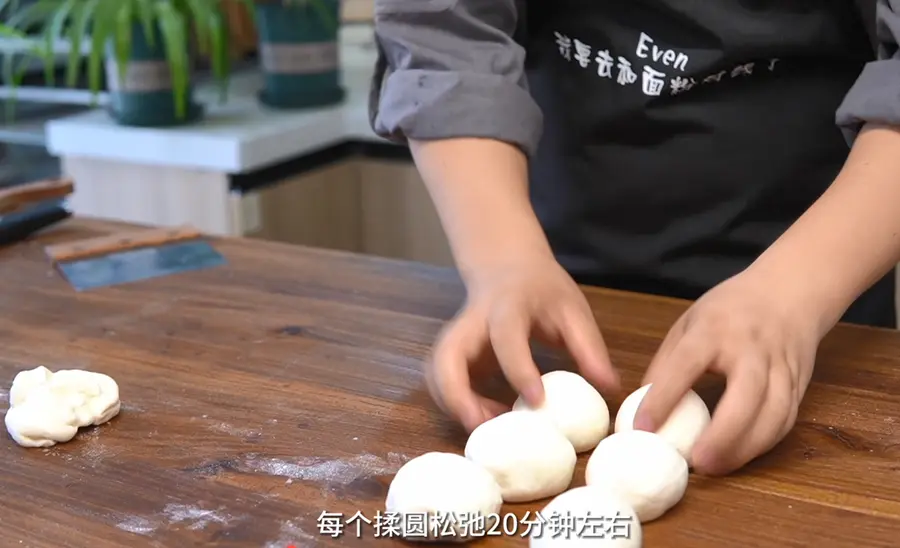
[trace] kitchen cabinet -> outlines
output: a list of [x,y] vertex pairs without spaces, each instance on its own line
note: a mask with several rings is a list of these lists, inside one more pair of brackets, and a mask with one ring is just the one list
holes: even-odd
[[289,177],[260,189],[234,195],[233,213],[242,234],[248,237],[370,254],[378,256],[423,262],[443,266],[453,266],[452,254],[435,209],[415,167],[411,162],[356,158],[339,162],[317,170]]
[[235,195],[233,199],[233,217],[237,219],[243,236],[301,245],[357,252],[361,251],[360,229],[361,223],[358,167],[354,161],[336,163],[313,171],[291,176],[261,188]]
[[383,256],[417,261],[444,266],[453,266],[452,254],[435,208],[416,168],[411,162],[389,161],[366,159],[358,161],[360,180],[360,192],[362,223],[362,252]]

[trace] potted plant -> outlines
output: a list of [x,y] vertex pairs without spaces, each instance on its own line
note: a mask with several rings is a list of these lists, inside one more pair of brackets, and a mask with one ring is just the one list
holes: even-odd
[[3,84],[10,89],[11,93],[8,100],[4,101],[6,118],[8,122],[12,122],[14,117],[16,99],[15,90],[22,82],[31,62],[36,59],[43,61],[47,65],[52,57],[52,52],[45,50],[43,43],[33,43],[24,32],[0,23],[0,39],[5,39],[2,51],[2,64],[0,64],[0,71]]
[[[86,68],[88,87],[96,95],[105,85],[110,93],[109,113],[121,125],[153,127],[175,126],[193,122],[202,117],[203,109],[194,99],[192,80],[194,48],[210,58],[212,71],[224,100],[230,68],[227,23],[219,0],[34,0],[31,4],[15,11],[7,23],[16,28],[39,28],[49,50],[59,40],[69,41],[69,51],[66,76],[68,88],[76,85],[83,66],[83,49],[87,50]],[[242,0],[248,10],[252,11],[252,0]],[[52,78],[53,67],[49,66],[46,74]],[[5,0],[15,4],[19,0]]]
[[259,96],[261,103],[274,108],[302,108],[334,104],[344,100],[344,91],[340,83],[340,66],[338,33],[340,25],[340,0],[256,0],[256,16],[260,38],[259,52],[264,79],[264,86]]

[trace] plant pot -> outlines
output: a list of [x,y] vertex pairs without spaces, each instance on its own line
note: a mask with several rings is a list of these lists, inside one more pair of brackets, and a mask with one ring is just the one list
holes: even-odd
[[346,94],[340,84],[340,65],[338,39],[338,30],[340,18],[340,0],[317,0],[324,4],[331,16],[331,21],[324,19],[314,5],[284,5],[280,2],[256,4],[256,9],[260,40],[260,55],[265,84],[258,97],[262,103],[272,108],[291,109],[326,106],[341,102]]
[[134,24],[132,32],[132,49],[124,80],[120,82],[112,44],[107,45],[106,67],[107,84],[110,94],[109,113],[120,125],[146,127],[168,127],[188,124],[199,120],[203,114],[203,107],[194,101],[193,87],[189,85],[187,92],[188,101],[186,111],[182,117],[178,116],[172,83],[171,73],[165,55],[162,36],[158,28],[154,27],[155,34],[152,48],[140,24]]

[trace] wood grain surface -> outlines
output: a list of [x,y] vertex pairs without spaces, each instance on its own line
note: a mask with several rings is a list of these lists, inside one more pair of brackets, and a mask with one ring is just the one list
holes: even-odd
[[[73,220],[35,241],[0,250],[0,389],[7,390],[16,372],[43,364],[51,369],[80,368],[110,374],[120,385],[123,411],[107,425],[83,430],[73,441],[46,450],[21,448],[6,436],[0,443],[0,547],[162,547],[221,546],[273,548],[341,545],[402,546],[399,540],[377,535],[373,525],[394,472],[408,459],[429,451],[462,452],[467,436],[436,410],[423,387],[420,367],[439,328],[456,310],[464,294],[455,273],[420,265],[249,240],[215,239],[215,246],[230,261],[227,266],[78,294],[54,271],[44,253],[43,245],[105,234],[123,226]],[[840,326],[823,342],[815,376],[795,429],[779,447],[731,477],[714,479],[692,476],[686,497],[675,509],[644,528],[645,546],[674,548],[843,547],[897,547],[900,537],[900,332]],[[586,289],[627,391],[634,390],[658,343],[686,303],[632,294]],[[345,521],[358,512],[369,521],[358,534],[352,522],[338,538],[320,534],[318,517],[324,512],[341,514]],[[491,536],[472,546],[527,546],[523,537]],[[567,360],[542,351],[537,360],[547,369],[569,367]],[[697,388],[712,406],[721,388],[710,382]],[[519,516],[542,507],[544,502],[503,507]],[[582,484],[585,455],[581,456],[573,486]],[[624,395],[609,397],[613,413]]]

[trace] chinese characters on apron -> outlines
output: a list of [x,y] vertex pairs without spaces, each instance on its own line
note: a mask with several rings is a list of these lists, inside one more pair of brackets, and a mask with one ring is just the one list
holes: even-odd
[[[835,110],[874,53],[853,2],[719,0],[715,2],[563,0],[555,3],[529,1],[525,15],[529,87],[544,112],[544,137],[531,165],[531,196],[535,210],[561,264],[583,283],[694,299],[713,286],[743,270],[824,192],[842,167],[849,149],[834,121]],[[855,305],[852,320],[880,324],[893,323],[893,277],[884,280]]]
[[[642,93],[648,96],[659,96],[666,92],[675,95],[689,90],[699,84],[711,84],[721,82],[723,78],[735,78],[743,76],[752,76],[755,69],[763,68],[771,72],[775,70],[778,59],[772,58],[763,63],[747,62],[738,64],[729,70],[720,70],[700,78],[682,76],[687,69],[689,58],[685,53],[658,47],[650,36],[642,32],[630,59],[626,56],[616,54],[608,49],[600,49],[594,50],[593,46],[578,39],[555,31],[554,35],[560,56],[567,61],[576,63],[583,69],[595,69],[599,77],[609,79],[621,86],[636,84],[639,78],[634,66],[635,62],[643,62],[640,69],[640,84]],[[672,78],[669,73],[656,69],[659,64],[669,69],[676,75]]]

